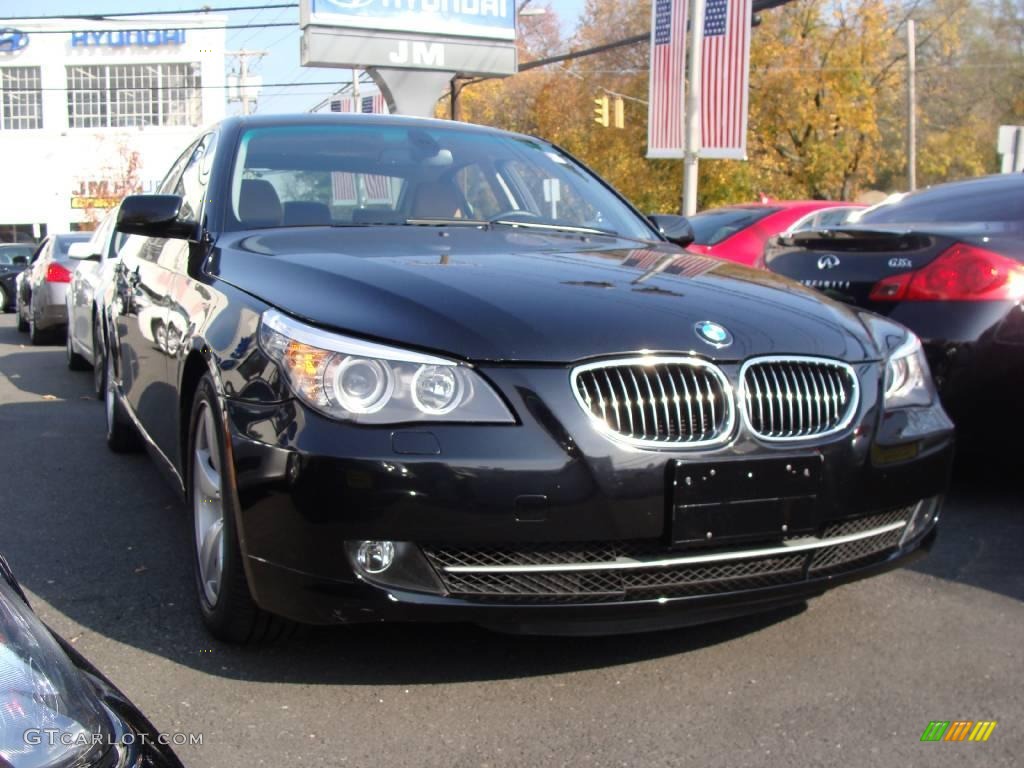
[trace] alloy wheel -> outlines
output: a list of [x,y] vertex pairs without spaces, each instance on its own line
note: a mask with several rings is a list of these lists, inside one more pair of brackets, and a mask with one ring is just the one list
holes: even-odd
[[220,593],[224,560],[224,514],[221,463],[213,411],[205,401],[200,406],[195,425],[196,433],[193,445],[193,513],[195,524],[195,542],[200,579],[204,595],[211,606],[215,606]]

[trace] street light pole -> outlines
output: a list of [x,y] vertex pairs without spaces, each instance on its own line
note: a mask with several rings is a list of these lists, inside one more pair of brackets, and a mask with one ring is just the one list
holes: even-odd
[[914,20],[910,18],[907,22],[907,102],[908,114],[907,118],[908,164],[908,188],[910,192],[916,190],[916,70],[916,33]]
[[685,106],[685,124],[682,211],[684,216],[691,216],[697,212],[697,191],[699,164],[698,155],[701,142],[701,93],[702,51],[705,8],[705,0],[690,0],[690,35],[688,55],[688,70]]

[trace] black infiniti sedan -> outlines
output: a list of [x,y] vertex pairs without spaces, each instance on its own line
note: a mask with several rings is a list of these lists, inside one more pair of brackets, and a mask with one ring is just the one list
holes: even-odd
[[765,254],[768,269],[821,290],[832,298],[866,308],[906,325],[920,337],[944,404],[973,448],[991,449],[990,438],[1017,434],[1007,427],[1009,419],[1024,425],[1024,273],[1024,174],[1005,174],[937,185],[866,213],[857,224],[829,231],[800,233],[781,240]]
[[898,324],[833,302],[780,277],[683,251],[693,232],[680,217],[644,217],[575,159],[543,140],[459,123],[378,116],[305,115],[230,119],[207,131],[183,152],[155,195],[126,198],[116,226],[127,238],[106,317],[108,445],[119,451],[143,443],[191,507],[197,599],[209,630],[227,641],[252,641],[278,634],[289,622],[338,623],[390,620],[469,621],[511,631],[608,634],[696,623],[800,601],[829,587],[905,563],[931,546],[950,464],[953,428],[936,397],[917,338]]
[[35,614],[4,558],[0,554],[0,765],[15,768],[183,768],[171,746],[182,735],[158,733],[146,717],[106,678],[59,636],[51,632]]

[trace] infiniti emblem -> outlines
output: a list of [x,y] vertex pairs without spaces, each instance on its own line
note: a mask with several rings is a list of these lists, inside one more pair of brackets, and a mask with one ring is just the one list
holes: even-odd
[[840,260],[838,256],[834,254],[825,254],[820,257],[817,262],[817,266],[819,270],[826,270],[835,268],[840,265]]
[[729,346],[732,342],[732,334],[722,326],[717,323],[710,321],[700,321],[695,324],[695,332],[700,339],[712,346],[716,348],[723,348]]

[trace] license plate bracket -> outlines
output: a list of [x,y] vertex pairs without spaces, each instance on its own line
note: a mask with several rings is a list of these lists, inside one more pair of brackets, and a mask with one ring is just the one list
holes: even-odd
[[753,541],[781,541],[784,537],[812,533],[818,526],[818,498],[821,491],[823,458],[819,453],[776,459],[730,459],[696,464],[677,460],[673,475],[672,514],[670,537],[672,546],[712,546]]

